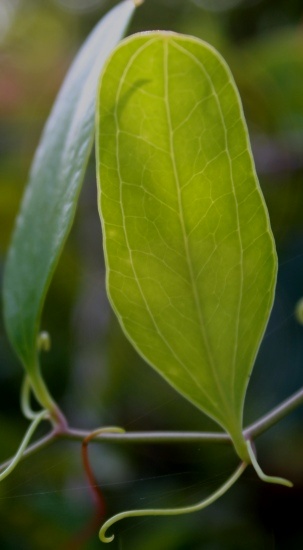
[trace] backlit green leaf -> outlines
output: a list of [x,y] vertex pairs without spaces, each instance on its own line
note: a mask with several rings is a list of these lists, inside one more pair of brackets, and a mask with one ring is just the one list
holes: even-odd
[[267,212],[255,172],[246,126],[237,89],[226,63],[214,49],[200,40],[171,33],[155,32],[135,36],[122,42],[111,56],[103,73],[99,94],[97,151],[100,204],[107,268],[107,287],[111,302],[126,334],[139,352],[176,389],[231,433],[240,456],[245,454],[241,433],[243,404],[248,380],[272,306],[276,277],[276,253]]
[[134,0],[126,0],[116,7],[103,18],[93,31],[80,51],[69,72],[49,118],[33,163],[29,183],[22,205],[8,256],[4,280],[4,310],[6,327],[12,344],[24,365],[30,372],[35,369],[37,341],[41,312],[46,293],[66,239],[72,224],[79,194],[88,160],[93,145],[95,101],[98,78],[105,61],[112,49],[124,35],[128,23],[135,8]]

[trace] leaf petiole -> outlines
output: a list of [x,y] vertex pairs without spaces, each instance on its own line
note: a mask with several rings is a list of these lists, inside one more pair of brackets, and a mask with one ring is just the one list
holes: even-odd
[[21,406],[21,410],[26,419],[32,420],[36,418],[39,414],[39,412],[36,412],[32,410],[30,402],[30,398],[31,386],[30,379],[28,375],[25,375],[23,381],[21,389],[21,399],[20,404]]

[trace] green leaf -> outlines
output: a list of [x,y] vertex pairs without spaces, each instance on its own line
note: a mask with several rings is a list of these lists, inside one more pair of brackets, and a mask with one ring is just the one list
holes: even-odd
[[166,32],[153,32],[132,37],[124,41],[112,54],[103,72],[99,93],[97,146],[100,205],[107,269],[107,286],[110,300],[126,334],[141,355],[177,390],[226,429],[231,435],[240,455],[247,457],[241,432],[243,403],[249,377],[272,306],[276,277],[276,253],[267,212],[256,175],[241,103],[235,84],[226,63],[212,47],[198,39]]
[[32,373],[36,368],[37,342],[41,313],[45,297],[54,271],[74,218],[77,202],[94,138],[94,122],[95,102],[98,79],[106,58],[124,34],[136,4],[131,0],[126,0],[117,6],[102,19],[86,41],[75,60],[66,78],[47,123],[33,163],[28,185],[17,222],[8,256],[4,279],[4,313],[7,332],[14,348],[25,367]]

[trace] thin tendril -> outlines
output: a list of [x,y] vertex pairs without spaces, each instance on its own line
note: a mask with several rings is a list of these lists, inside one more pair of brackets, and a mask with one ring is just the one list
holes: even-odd
[[77,533],[76,533],[68,543],[65,550],[81,550],[91,538],[96,531],[106,515],[106,503],[101,489],[98,484],[89,460],[88,445],[90,441],[103,432],[124,433],[124,429],[117,427],[105,427],[93,431],[85,436],[82,442],[82,459],[83,465],[95,505],[95,512],[87,524]]
[[39,412],[35,411],[31,408],[30,400],[31,384],[30,379],[27,374],[26,376],[25,374],[23,381],[21,391],[21,410],[23,414],[27,419],[32,420],[36,418],[40,413],[40,410]]
[[42,420],[47,419],[49,415],[48,411],[44,410],[39,413],[35,417],[29,427],[20,445],[17,452],[12,460],[5,470],[0,474],[0,481],[7,477],[15,468],[22,458],[24,452],[30,440],[36,429]]
[[105,427],[94,430],[85,437],[82,442],[82,459],[84,468],[89,484],[90,489],[92,494],[95,501],[97,513],[97,519],[98,523],[104,518],[106,509],[104,497],[102,492],[100,488],[97,483],[95,476],[90,463],[88,452],[88,445],[90,441],[99,435],[103,433],[125,433],[125,430],[122,428],[114,426],[110,427]]
[[107,543],[111,542],[114,538],[114,535],[108,537],[106,534],[107,529],[117,522],[125,518],[144,516],[169,516],[185,514],[199,511],[211,504],[224,494],[239,478],[242,474],[247,466],[247,463],[242,462],[235,472],[228,479],[223,485],[210,496],[198,503],[190,506],[167,509],[153,509],[133,510],[120,513],[114,516],[104,523],[99,532],[99,537],[102,542]]
[[289,487],[293,487],[293,483],[290,481],[281,477],[271,476],[266,475],[261,469],[257,461],[255,454],[253,450],[252,444],[250,440],[247,440],[247,447],[251,462],[256,472],[260,479],[268,483],[280,484],[281,485]]

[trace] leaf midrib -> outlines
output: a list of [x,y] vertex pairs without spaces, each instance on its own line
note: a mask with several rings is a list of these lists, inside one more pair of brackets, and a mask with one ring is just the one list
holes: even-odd
[[[232,379],[231,387],[233,392],[233,400],[235,396],[235,382],[236,364],[239,338],[240,318],[240,314],[242,306],[243,294],[243,283],[244,279],[243,266],[243,245],[240,227],[239,206],[236,197],[236,192],[232,169],[232,161],[229,150],[228,145],[227,131],[225,126],[223,113],[216,89],[215,89],[210,76],[202,63],[190,52],[179,44],[172,40],[174,47],[179,50],[189,57],[200,67],[208,81],[216,102],[222,125],[224,133],[225,147],[225,151],[227,155],[229,166],[230,179],[232,186],[234,200],[236,211],[236,220],[237,228],[236,230],[238,235],[240,250],[240,271],[239,300],[237,310],[235,339],[233,352],[232,371],[231,375]],[[234,88],[233,83],[228,72],[229,81]],[[216,370],[214,369],[215,378],[218,380]],[[225,396],[224,390],[221,394]],[[219,386],[221,387],[220,381]]]
[[202,309],[198,290],[194,273],[192,259],[187,236],[184,217],[184,212],[181,194],[181,185],[176,164],[176,158],[174,148],[174,140],[169,96],[168,67],[168,41],[163,42],[164,61],[163,65],[165,98],[165,103],[168,127],[170,153],[179,208],[179,217],[182,233],[186,259],[194,301],[199,321],[199,328],[205,348],[209,365],[210,365],[214,381],[228,411],[231,410],[228,403],[214,363],[214,358],[210,347],[205,328],[205,321]]
[[[125,239],[129,251],[130,259],[130,263],[133,274],[146,309],[154,327],[159,337],[175,359],[199,388],[206,398],[208,402],[212,404],[213,410],[209,409],[212,416],[215,410],[217,410],[217,405],[210,397],[201,383],[190,371],[186,365],[182,362],[161,332],[160,332],[156,321],[151,310],[150,309],[138,277],[136,271],[133,260],[132,250],[130,246],[126,228],[122,197],[122,179],[119,156],[119,141],[117,138],[116,143],[116,155],[117,169],[119,178],[120,186],[119,190],[120,196],[121,211],[123,220],[123,227]],[[136,58],[155,41],[157,41],[157,37],[153,38],[138,49],[131,57],[124,70],[118,86],[115,101],[115,106],[114,115],[117,131],[119,131],[119,127],[118,114],[117,110],[123,85],[126,79],[127,74]]]

